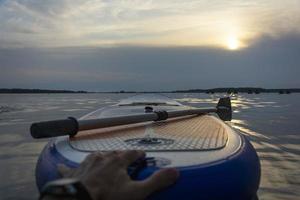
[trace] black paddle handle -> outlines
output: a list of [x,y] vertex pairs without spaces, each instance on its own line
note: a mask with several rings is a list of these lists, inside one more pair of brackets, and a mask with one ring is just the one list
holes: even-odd
[[61,136],[68,135],[73,136],[77,134],[79,127],[78,121],[75,118],[71,117],[67,118],[69,119],[59,120],[49,121],[34,123],[32,124],[30,129],[32,137],[35,138],[45,138]]

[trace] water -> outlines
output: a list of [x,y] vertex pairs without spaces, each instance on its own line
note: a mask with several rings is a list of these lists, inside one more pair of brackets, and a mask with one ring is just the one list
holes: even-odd
[[[47,140],[33,140],[30,136],[29,131],[29,127],[32,122],[44,120],[49,120],[61,118],[65,118],[70,116],[79,117],[98,108],[116,103],[121,99],[131,96],[133,94],[13,94],[1,94],[0,99],[0,174],[1,179],[0,186],[0,199],[37,199],[38,193],[35,185],[34,170],[38,156]],[[230,123],[234,128],[239,130],[249,138],[256,149],[259,155],[262,167],[262,174],[260,188],[258,194],[260,200],[289,199],[298,199],[300,195],[300,107],[300,94],[283,95],[275,94],[261,94],[257,95],[251,94],[247,95],[239,95],[232,100],[234,111],[234,119]],[[165,94],[183,103],[195,106],[213,106],[221,95],[191,94]]]

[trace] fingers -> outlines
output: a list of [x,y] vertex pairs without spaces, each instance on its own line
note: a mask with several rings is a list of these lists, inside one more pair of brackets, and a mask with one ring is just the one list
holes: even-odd
[[140,195],[145,198],[154,192],[162,189],[173,184],[177,180],[179,176],[179,172],[175,169],[173,168],[170,168],[166,169],[162,169],[156,172],[148,178],[142,181],[136,183],[141,187],[140,190],[140,191],[144,192],[144,193]]
[[126,151],[111,151],[103,153],[99,152],[90,153],[80,165],[86,167],[86,165],[92,165],[99,162],[107,162],[117,164],[117,163],[121,165],[122,166],[127,167],[138,159],[141,158],[145,157],[145,152],[136,150],[130,150]]
[[132,150],[128,151],[120,152],[119,154],[120,158],[124,160],[124,165],[127,167],[128,166],[137,160],[141,158],[144,158],[146,154],[145,153],[144,151]]
[[67,176],[72,173],[72,170],[74,170],[70,168],[63,164],[58,164],[57,167],[59,174],[63,177]]
[[82,163],[83,164],[87,163],[91,163],[92,161],[105,159],[108,158],[112,158],[119,159],[119,157],[126,166],[127,166],[131,164],[138,159],[141,158],[145,157],[145,152],[143,151],[133,150],[129,150],[127,151],[112,151],[103,153],[99,152],[95,152],[88,155]]
[[121,151],[114,150],[116,151],[109,151],[102,154],[106,157],[118,156],[121,152]]
[[95,152],[91,153],[88,155],[86,157],[82,162],[81,164],[82,166],[87,165],[94,162],[95,160],[99,160],[103,159],[104,155],[100,152]]

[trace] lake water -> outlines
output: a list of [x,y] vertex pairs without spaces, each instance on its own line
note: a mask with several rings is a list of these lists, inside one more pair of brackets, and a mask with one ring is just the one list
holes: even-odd
[[[31,138],[29,131],[30,124],[37,121],[50,120],[72,116],[79,117],[96,109],[102,107],[117,103],[121,99],[131,96],[133,94],[0,94],[0,179],[0,199],[37,199],[38,193],[35,184],[34,170],[38,156],[44,146],[48,140],[35,140]],[[232,99],[234,114],[234,119],[230,122],[231,126],[245,134],[249,138],[259,154],[262,168],[262,174],[260,188],[258,194],[260,200],[270,200],[299,199],[300,195],[300,94],[281,95],[277,94],[250,94],[248,95],[238,95]],[[222,95],[190,94],[165,94],[168,96],[177,100],[181,103],[200,107],[214,105]]]

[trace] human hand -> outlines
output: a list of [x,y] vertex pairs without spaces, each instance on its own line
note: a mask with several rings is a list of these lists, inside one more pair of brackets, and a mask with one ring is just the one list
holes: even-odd
[[87,156],[85,160],[81,163],[79,167],[75,169],[69,168],[63,165],[59,165],[58,169],[62,176],[68,178],[78,178],[88,191],[93,200],[116,200],[120,199],[125,200],[142,200],[149,196],[149,195],[174,183],[180,174],[176,169],[171,168],[158,170],[152,175],[146,179],[141,181],[135,181],[131,179],[127,172],[127,167],[138,159],[145,157],[145,153],[142,151],[130,150],[132,151],[124,151],[104,153],[96,152]]

